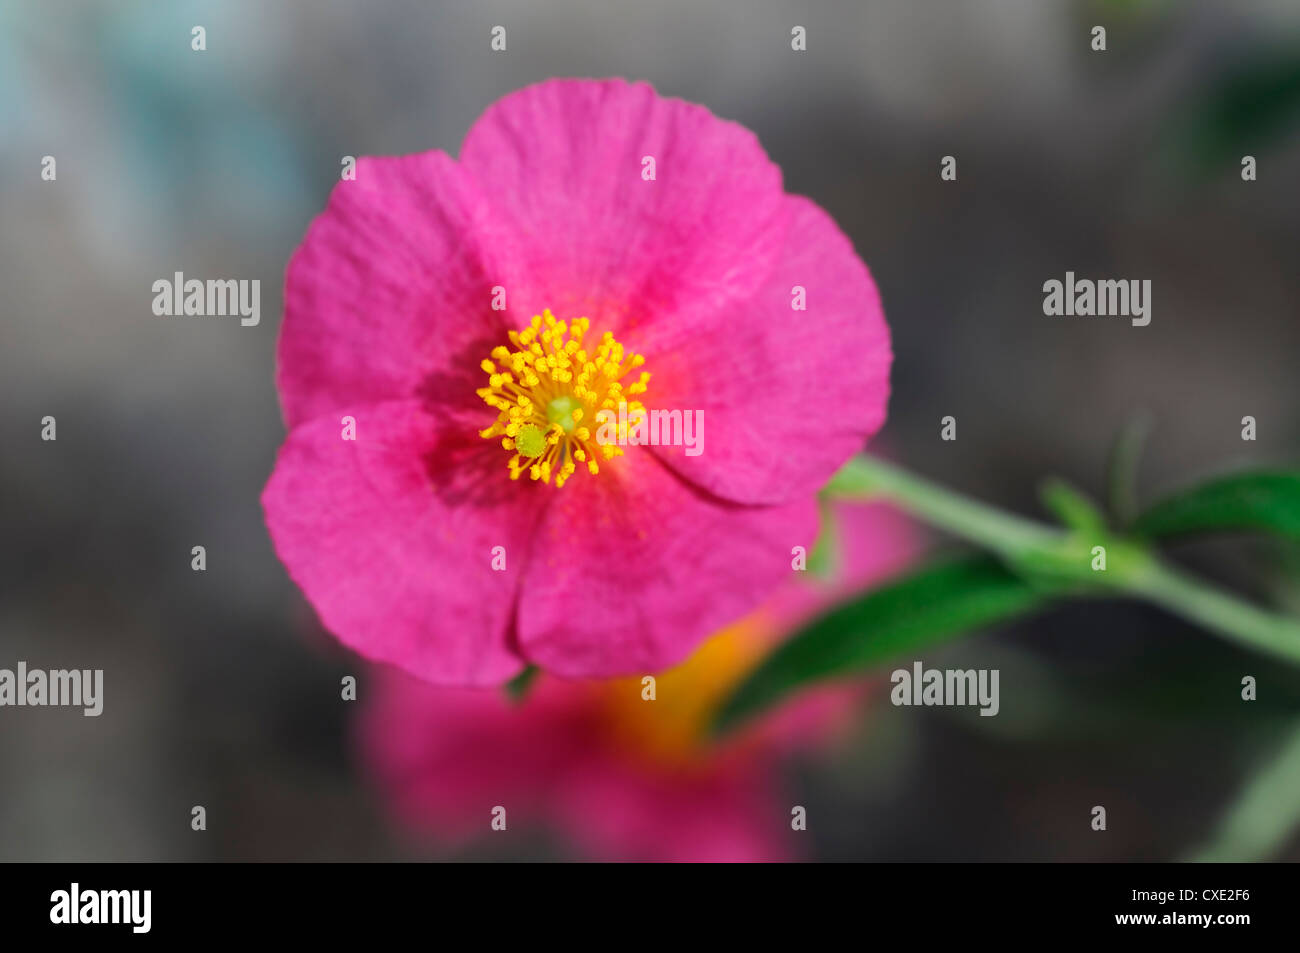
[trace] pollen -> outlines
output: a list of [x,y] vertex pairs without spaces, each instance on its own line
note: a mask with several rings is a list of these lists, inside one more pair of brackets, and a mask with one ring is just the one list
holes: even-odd
[[626,404],[628,416],[646,411],[637,397],[646,392],[650,373],[638,370],[645,362],[643,356],[629,352],[607,331],[593,347],[587,344],[589,321],[583,316],[568,322],[556,319],[548,308],[521,331],[508,331],[510,346],[499,345],[479,364],[489,381],[475,393],[499,414],[494,424],[479,432],[483,439],[497,439],[510,454],[507,464],[511,480],[519,480],[526,472],[531,479],[561,487],[580,468],[595,476],[603,463],[624,454],[617,441],[601,442],[599,416],[602,410],[617,415],[621,404]]

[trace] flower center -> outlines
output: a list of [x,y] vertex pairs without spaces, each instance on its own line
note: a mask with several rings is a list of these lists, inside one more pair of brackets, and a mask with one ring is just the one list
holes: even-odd
[[760,611],[739,620],[704,642],[690,657],[676,667],[656,676],[655,701],[644,699],[645,688],[640,677],[614,679],[596,684],[593,688],[601,702],[602,722],[610,743],[621,753],[638,755],[656,763],[682,767],[708,760],[708,729],[716,709],[764,655],[770,624]]
[[599,472],[599,462],[624,454],[621,446],[596,441],[597,416],[602,409],[617,413],[621,403],[626,403],[628,415],[645,409],[634,397],[645,392],[650,375],[643,371],[636,381],[624,384],[623,378],[645,363],[642,355],[629,353],[606,331],[592,352],[584,343],[590,321],[583,316],[569,323],[556,319],[548,308],[521,331],[507,332],[514,349],[498,345],[480,365],[489,376],[488,385],[475,392],[500,414],[494,424],[479,433],[485,439],[501,438],[502,447],[514,453],[507,462],[511,479],[517,479],[527,470],[531,479],[562,486],[582,463],[593,476]]

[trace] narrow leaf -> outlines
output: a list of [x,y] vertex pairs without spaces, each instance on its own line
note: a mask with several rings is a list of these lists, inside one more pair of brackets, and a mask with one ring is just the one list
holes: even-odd
[[536,666],[528,665],[518,674],[504,685],[504,690],[507,697],[512,703],[519,704],[525,700],[536,678],[541,672]]
[[1030,611],[1046,600],[1047,593],[1005,568],[995,557],[980,555],[928,566],[839,606],[819,618],[774,651],[721,707],[713,728],[717,734],[771,706],[794,690],[825,679],[857,674],[907,653],[916,653],[969,630]]
[[1180,536],[1194,533],[1253,530],[1272,532],[1285,537],[1300,540],[1300,470],[1279,470],[1275,471],[1256,471],[1220,478],[1198,485],[1164,500],[1140,515],[1131,527],[1135,533],[1152,538]]
[[1126,528],[1139,513],[1137,498],[1137,474],[1141,453],[1152,426],[1150,414],[1142,412],[1130,419],[1122,429],[1111,450],[1108,465],[1108,481],[1111,512],[1121,528]]
[[1068,528],[1080,533],[1086,533],[1099,536],[1105,534],[1107,530],[1106,522],[1097,505],[1081,492],[1062,479],[1058,478],[1050,478],[1041,486],[1040,497],[1045,507],[1055,515]]

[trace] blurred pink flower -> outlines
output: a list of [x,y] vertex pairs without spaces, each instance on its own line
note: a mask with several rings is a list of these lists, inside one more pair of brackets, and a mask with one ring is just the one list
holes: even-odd
[[[813,202],[783,193],[781,174],[750,132],[699,107],[623,81],[553,80],[523,89],[493,104],[470,130],[457,161],[440,152],[358,160],[355,181],[340,181],[288,266],[277,384],[290,431],[262,499],[276,551],[329,630],[356,651],[438,684],[487,685],[506,681],[528,664],[569,677],[617,675],[675,665],[710,633],[754,608],[790,571],[790,550],[815,538],[815,491],[882,425],[888,391],[889,337],[874,282],[847,239]],[[675,446],[598,447],[590,433],[595,410],[622,402],[707,413],[707,449],[691,457]],[[353,418],[356,439],[343,439],[343,417]],[[493,550],[504,554],[506,571],[493,571]]]
[[721,743],[710,747],[702,734],[715,708],[774,644],[831,601],[902,569],[916,551],[915,529],[899,513],[882,505],[837,505],[843,557],[835,582],[820,582],[805,574],[783,587],[765,606],[709,639],[684,663],[657,677],[655,701],[643,701],[640,677],[603,681],[566,681],[541,674],[522,703],[513,703],[498,689],[436,688],[391,668],[376,669],[356,731],[359,751],[399,821],[445,847],[460,847],[488,833],[493,808],[505,807],[509,831],[544,825],[567,839],[583,855],[597,859],[671,861],[768,861],[799,856],[803,834],[791,831],[791,806],[779,800],[778,763],[789,754],[825,743],[848,719],[861,686],[815,689]]

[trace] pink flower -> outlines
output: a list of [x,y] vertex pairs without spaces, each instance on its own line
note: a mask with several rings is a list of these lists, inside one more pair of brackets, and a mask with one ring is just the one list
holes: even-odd
[[[661,98],[647,84],[556,79],[517,91],[491,106],[470,130],[457,161],[440,152],[358,161],[355,181],[341,181],[289,264],[277,383],[290,431],[262,499],[276,551],[329,630],[353,649],[438,684],[500,684],[529,663],[565,676],[610,675],[663,668],[682,659],[708,634],[751,609],[790,572],[792,546],[810,546],[816,533],[815,491],[882,425],[888,389],[889,339],[875,285],[847,239],[813,202],[783,193],[780,172],[748,131],[693,104]],[[596,439],[594,414],[621,404],[703,412],[708,441],[697,456],[678,446],[618,446]]]
[[543,825],[562,835],[585,856],[613,860],[709,861],[777,860],[799,855],[804,835],[791,831],[791,805],[779,799],[778,767],[792,752],[825,742],[846,720],[858,689],[817,689],[717,746],[706,747],[702,734],[717,705],[774,643],[833,598],[901,569],[915,551],[914,530],[897,512],[878,505],[838,505],[845,545],[842,575],[837,583],[790,582],[761,609],[706,641],[685,663],[657,677],[655,701],[643,700],[640,677],[607,681],[565,681],[542,675],[521,704],[510,703],[499,689],[436,688],[390,668],[378,669],[364,691],[367,700],[357,731],[358,747],[399,822],[445,846],[455,848],[489,835],[493,808],[505,807],[508,832]]

